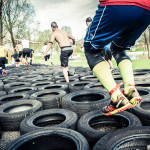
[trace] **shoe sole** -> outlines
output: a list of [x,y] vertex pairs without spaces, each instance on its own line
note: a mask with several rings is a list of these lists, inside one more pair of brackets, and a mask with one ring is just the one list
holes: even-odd
[[[132,98],[129,102],[132,104],[131,108],[133,108],[134,107],[142,101],[142,98],[136,97]],[[136,100],[137,99],[139,100]]]
[[131,108],[132,107],[132,103],[131,105],[130,103],[120,108],[116,109],[113,111],[107,113],[103,113],[103,115],[108,116],[121,112]]

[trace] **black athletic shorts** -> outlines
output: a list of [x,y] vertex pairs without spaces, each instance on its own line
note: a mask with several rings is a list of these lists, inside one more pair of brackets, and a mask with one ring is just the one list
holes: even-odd
[[73,52],[73,50],[71,46],[64,46],[66,47],[62,47],[61,50],[61,57],[60,55],[61,65],[63,67],[68,67],[68,60],[71,55]]
[[5,63],[6,65],[6,57],[0,57],[0,67],[2,67]]
[[23,51],[23,58],[27,57],[25,56],[30,57],[31,49],[29,48],[24,48]]
[[23,52],[24,51],[19,51],[19,58],[22,56]]
[[45,61],[46,61],[50,58],[50,54],[49,54],[45,56]]

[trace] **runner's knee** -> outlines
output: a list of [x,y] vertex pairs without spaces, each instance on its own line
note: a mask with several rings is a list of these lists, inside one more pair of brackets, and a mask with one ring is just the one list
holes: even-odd
[[125,50],[127,49],[125,48],[126,47],[122,48],[118,46],[113,43],[112,43],[110,48],[113,56],[115,59],[117,63],[117,66],[122,60],[127,59],[131,61],[130,57],[128,56]]

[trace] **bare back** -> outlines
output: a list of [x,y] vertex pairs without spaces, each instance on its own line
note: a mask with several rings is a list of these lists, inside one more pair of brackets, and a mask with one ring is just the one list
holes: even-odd
[[66,31],[58,29],[55,31],[54,31],[51,37],[52,41],[53,39],[57,41],[60,47],[69,46],[70,46],[69,38],[71,37],[69,35]]

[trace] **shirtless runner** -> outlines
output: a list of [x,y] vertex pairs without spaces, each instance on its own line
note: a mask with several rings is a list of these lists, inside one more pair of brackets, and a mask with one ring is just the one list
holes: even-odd
[[[61,57],[60,55],[61,65],[62,69],[64,77],[65,77],[66,82],[69,82],[68,71],[68,59],[71,55],[73,52],[73,50],[70,44],[69,39],[72,39],[73,43],[74,46],[75,42],[75,38],[67,32],[63,30],[58,29],[58,26],[56,22],[52,22],[51,25],[51,29],[52,27],[53,32],[51,36],[50,42],[48,43],[46,51],[43,57],[45,57],[47,53],[51,48],[54,41],[55,39],[58,42],[59,46],[61,49]],[[51,52],[52,54],[52,51]]]

